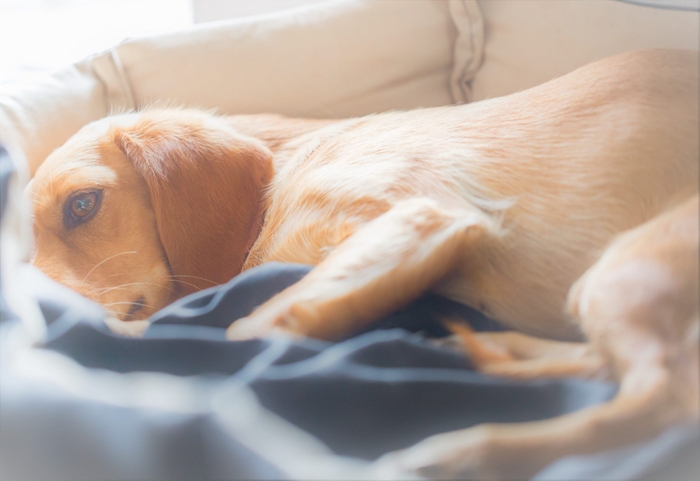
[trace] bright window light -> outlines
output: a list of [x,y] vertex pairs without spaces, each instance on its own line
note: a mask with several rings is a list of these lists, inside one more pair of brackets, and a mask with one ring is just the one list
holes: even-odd
[[192,24],[192,6],[190,0],[0,0],[0,83],[23,81],[37,73],[43,73],[60,68],[96,52],[108,49],[128,37],[157,34],[182,28]]

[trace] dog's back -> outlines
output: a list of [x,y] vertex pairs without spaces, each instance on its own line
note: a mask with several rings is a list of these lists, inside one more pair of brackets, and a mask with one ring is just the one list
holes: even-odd
[[598,62],[540,87],[505,97],[463,106],[388,113],[346,121],[321,129],[310,147],[297,152],[279,172],[267,196],[271,201],[264,227],[245,268],[270,260],[294,261],[318,264],[326,253],[354,232],[356,226],[381,214],[405,198],[428,197],[455,209],[476,207],[503,220],[503,235],[491,237],[483,247],[470,247],[461,270],[435,288],[442,294],[480,309],[495,318],[530,332],[557,337],[576,336],[576,327],[561,321],[565,297],[572,282],[591,266],[614,235],[642,223],[697,190],[698,162],[698,56],[692,52],[657,51],[626,54]]

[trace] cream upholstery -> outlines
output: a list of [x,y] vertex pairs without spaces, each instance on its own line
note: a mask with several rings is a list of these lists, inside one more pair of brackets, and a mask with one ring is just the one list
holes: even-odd
[[392,109],[406,109],[467,102],[514,92],[559,76],[595,59],[627,50],[649,47],[697,48],[700,17],[697,12],[663,10],[609,0],[330,0],[322,3],[269,15],[205,24],[169,35],[127,40],[110,51],[101,53],[53,74],[42,81],[5,87],[0,98],[0,141],[24,151],[32,174],[50,152],[85,124],[113,112],[139,108],[152,102],[217,109],[221,113],[276,112],[294,116],[317,117],[345,117]]
[[486,29],[484,61],[472,85],[471,101],[500,96],[537,85],[573,70],[592,61],[626,51],[649,48],[677,48],[697,50],[699,46],[700,14],[696,11],[668,10],[608,0],[526,0],[486,0],[480,2]]
[[133,109],[157,101],[178,105],[214,108],[223,113],[276,112],[294,116],[319,117],[348,117],[386,110],[446,105],[453,102],[450,85],[455,44],[460,42],[461,64],[471,63],[472,69],[464,68],[460,78],[468,80],[479,63],[471,58],[481,50],[480,38],[474,43],[475,32],[480,35],[477,0],[381,0],[335,0],[280,13],[201,25],[179,33],[125,41],[111,51],[100,54],[68,68],[37,84],[9,90],[0,97],[0,140],[17,144],[25,151],[32,173],[48,154],[82,126],[115,110]]

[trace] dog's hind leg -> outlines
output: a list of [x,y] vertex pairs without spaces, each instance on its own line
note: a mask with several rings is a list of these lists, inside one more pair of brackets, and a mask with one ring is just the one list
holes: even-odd
[[534,337],[514,331],[502,332],[475,332],[465,323],[457,321],[449,321],[445,324],[454,334],[445,344],[465,353],[478,371],[488,374],[522,380],[547,377],[571,377],[607,379],[609,375],[605,361],[590,343],[553,341]]
[[698,315],[698,200],[697,196],[691,201],[622,236],[571,290],[570,306],[592,344],[610,364],[620,382],[619,394],[609,402],[549,420],[517,424],[491,424],[434,436],[405,451],[388,455],[384,460],[402,469],[435,478],[526,479],[557,458],[568,455],[591,453],[614,448],[656,435],[672,424],[682,422],[697,423],[700,409],[698,353],[699,320]]
[[227,331],[228,339],[243,339],[261,336],[276,330],[323,339],[339,339],[352,333],[415,299],[458,265],[462,254],[496,229],[490,218],[477,209],[449,211],[429,199],[413,199],[399,203],[382,215],[361,226],[335,249],[303,279],[262,305],[247,318],[235,322]]

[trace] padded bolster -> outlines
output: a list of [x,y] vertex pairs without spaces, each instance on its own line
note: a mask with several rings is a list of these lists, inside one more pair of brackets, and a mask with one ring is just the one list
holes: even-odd
[[537,85],[595,60],[627,50],[655,47],[698,49],[700,17],[698,11],[666,10],[610,0],[569,1],[529,0],[478,1],[474,0],[337,0],[268,15],[204,24],[173,34],[127,40],[110,51],[90,57],[39,81],[4,88],[0,100],[0,141],[23,150],[32,174],[47,155],[85,124],[115,111],[132,110],[157,101],[175,105],[218,109],[221,114],[275,112],[293,116],[316,117],[346,117],[393,109],[406,109],[467,102],[503,95]]
[[307,7],[231,22],[208,24],[177,34],[127,42],[119,47],[118,51],[133,87],[137,105],[163,99],[204,107],[215,107],[226,113],[276,112],[288,115],[310,117],[348,117],[392,109],[403,109],[450,104],[449,80],[453,61],[452,56],[457,30],[450,16],[449,3],[438,0],[382,0],[344,0],[317,4]]
[[[47,155],[85,124],[115,111],[139,108],[157,101],[170,105],[211,108],[225,114],[271,112],[303,117],[349,117],[387,110],[437,106],[467,100],[461,89],[455,86],[454,79],[469,80],[478,65],[482,37],[481,20],[476,0],[381,0],[339,0],[266,15],[198,25],[172,34],[127,40],[111,50],[84,60],[41,81],[9,91],[0,97],[0,141],[15,144],[25,152],[32,174]],[[459,75],[453,75],[453,54],[460,51]]]
[[[484,61],[471,84],[471,101],[501,96],[538,85],[593,61],[622,52],[650,48],[671,48],[699,50],[700,12],[673,8],[692,3],[678,0],[654,0],[655,7],[610,0],[567,1],[563,0],[499,0],[480,2],[485,24],[485,38]],[[659,8],[665,5],[670,8]]]

